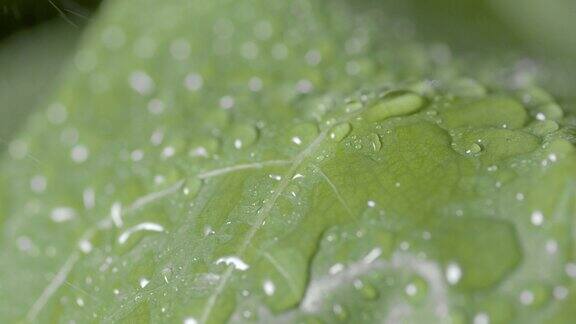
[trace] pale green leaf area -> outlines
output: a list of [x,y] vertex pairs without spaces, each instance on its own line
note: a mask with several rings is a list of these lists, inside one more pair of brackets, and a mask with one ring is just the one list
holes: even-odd
[[9,38],[0,48],[0,152],[4,152],[10,138],[19,128],[32,109],[43,103],[50,91],[54,90],[58,73],[65,61],[70,57],[80,33],[78,28],[62,22],[49,22],[36,29],[21,32]]
[[459,73],[475,69],[444,54],[445,47],[416,45],[393,18],[380,11],[351,8],[346,1],[183,1],[124,0],[106,3],[88,33],[56,94],[41,112],[32,116],[25,129],[11,144],[1,172],[2,232],[0,263],[0,318],[2,322],[251,323],[570,323],[575,316],[576,286],[574,203],[575,180],[574,121],[549,94],[529,83],[519,84],[495,70]]

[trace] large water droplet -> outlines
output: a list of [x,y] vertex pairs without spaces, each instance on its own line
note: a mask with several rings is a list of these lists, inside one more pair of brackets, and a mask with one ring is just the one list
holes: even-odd
[[[475,291],[488,288],[496,284],[517,267],[521,260],[521,251],[514,228],[508,222],[485,219],[478,219],[461,217],[453,219],[449,222],[442,223],[442,231],[433,235],[430,241],[442,252],[442,256],[449,258],[446,263],[457,263],[459,271],[452,270],[450,280],[457,283],[458,290]],[[500,261],[496,263],[488,263],[484,260],[496,258]],[[475,233],[483,233],[481,236],[470,232],[471,227],[475,229]],[[476,251],[470,255],[469,251]],[[458,244],[454,244],[457,240]]]
[[450,84],[449,89],[450,93],[456,96],[461,97],[470,97],[477,98],[485,96],[487,92],[486,88],[476,80],[467,78],[462,78],[464,79],[459,79]]
[[551,102],[553,103],[548,103],[540,106],[535,109],[539,112],[535,115],[538,120],[553,120],[557,121],[563,118],[564,114],[562,109],[558,104]]
[[459,106],[440,111],[444,126],[449,128],[468,127],[497,127],[501,128],[514,129],[522,127],[527,120],[528,116],[526,111],[522,105],[509,97],[495,96],[478,100]]
[[554,101],[553,97],[549,93],[543,89],[539,87],[535,86],[530,86],[529,88],[523,89],[519,92],[522,102],[528,105],[533,106],[537,106],[549,103]]
[[421,96],[413,92],[407,91],[394,91],[385,95],[385,96],[372,106],[364,113],[367,120],[372,121],[380,121],[392,117],[406,115],[414,113],[420,110],[425,105],[425,99]]
[[546,120],[542,121],[538,121],[534,122],[527,127],[526,130],[532,134],[538,136],[543,136],[554,132],[558,130],[559,129],[559,125],[554,121],[550,120]]

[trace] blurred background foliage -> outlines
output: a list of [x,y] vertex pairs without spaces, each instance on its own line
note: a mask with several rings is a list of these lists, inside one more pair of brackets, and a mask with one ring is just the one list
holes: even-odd
[[[410,30],[418,41],[446,44],[451,47],[454,55],[475,57],[479,61],[499,60],[503,57],[528,57],[545,67],[543,74],[548,90],[567,101],[574,101],[576,86],[576,37],[572,36],[576,28],[576,1],[569,0],[349,0],[356,5],[385,7],[387,11],[405,21],[404,30]],[[55,83],[61,66],[71,60],[75,47],[85,25],[89,24],[101,0],[0,0],[0,144],[0,151],[32,109],[39,104]]]

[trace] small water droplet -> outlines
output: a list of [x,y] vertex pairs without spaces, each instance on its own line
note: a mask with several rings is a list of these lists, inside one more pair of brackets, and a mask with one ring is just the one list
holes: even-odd
[[183,324],[196,324],[198,323],[196,319],[192,317],[188,317],[183,320]]
[[428,284],[425,279],[419,276],[416,276],[405,286],[404,291],[407,298],[410,302],[414,303],[418,303],[424,300],[428,294]]
[[93,247],[91,242],[89,240],[83,239],[84,240],[80,240],[79,245],[80,250],[84,253],[87,254],[91,252]]
[[149,283],[150,281],[146,278],[142,278],[139,280],[139,284],[141,288],[145,288]]
[[483,312],[480,312],[475,315],[473,319],[473,324],[490,324],[490,319],[489,315]]
[[379,135],[374,133],[372,133],[368,135],[368,140],[370,144],[371,149],[375,152],[379,152],[382,146],[382,144]]
[[329,134],[329,137],[333,140],[337,142],[339,142],[345,138],[351,132],[352,128],[350,124],[351,123],[345,122],[334,126]]
[[335,316],[340,320],[346,320],[348,317],[348,313],[347,311],[342,305],[338,304],[334,304],[332,308],[332,310]]
[[478,144],[476,143],[471,143],[467,150],[466,148],[465,154],[474,155],[479,153],[482,151],[482,147]]
[[346,104],[345,110],[347,113],[351,113],[352,112],[357,111],[363,108],[363,104],[359,101],[353,100],[349,100]]
[[196,178],[189,178],[185,183],[182,188],[182,193],[187,196],[191,198],[195,197],[198,193],[199,192],[202,185],[202,181],[200,179]]
[[523,103],[532,106],[536,106],[546,104],[554,101],[553,97],[549,93],[543,89],[539,87],[535,86],[530,86],[520,91],[519,95]]
[[271,296],[275,293],[276,288],[274,283],[270,280],[265,280],[263,284],[263,289],[266,295]]
[[121,234],[118,238],[118,243],[121,245],[126,243],[130,237],[134,236],[134,234],[141,232],[162,232],[164,231],[164,227],[156,223],[144,222],[129,228],[122,233]]
[[249,146],[255,143],[258,138],[258,132],[254,126],[247,124],[237,125],[233,128],[231,136],[233,139],[233,146],[237,149],[241,149]]
[[207,138],[203,138],[199,139],[190,145],[189,156],[194,157],[208,158],[214,155],[219,151],[220,147],[220,142],[217,138],[209,137]]
[[565,271],[567,275],[571,278],[576,278],[576,263],[567,263],[565,267]]
[[318,136],[318,125],[311,123],[300,123],[293,127],[289,132],[289,136],[290,142],[294,144],[299,146],[301,145],[305,145],[309,143]]
[[360,290],[362,297],[368,300],[374,300],[378,298],[379,297],[379,293],[378,291],[373,285],[369,284],[364,284],[362,288]]
[[551,289],[547,285],[539,283],[535,283],[530,285],[526,288],[520,291],[518,298],[520,303],[525,306],[536,308],[542,307],[544,305],[550,300],[551,294]]
[[541,211],[535,210],[537,211],[532,212],[530,219],[532,224],[535,226],[540,226],[542,225],[544,221],[544,217]]
[[454,285],[458,283],[460,280],[462,276],[462,271],[460,267],[457,263],[452,263],[447,264],[446,270],[446,274],[445,272],[446,279],[450,285]]
[[555,286],[553,290],[553,294],[554,298],[558,300],[562,300],[566,298],[568,296],[569,292],[568,288],[567,288],[564,286]]

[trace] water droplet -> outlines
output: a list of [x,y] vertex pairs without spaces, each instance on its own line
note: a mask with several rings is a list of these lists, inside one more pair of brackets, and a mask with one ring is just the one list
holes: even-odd
[[207,137],[197,139],[190,147],[189,154],[192,157],[199,157],[206,158],[212,156],[216,154],[220,148],[220,142],[218,139],[211,137]]
[[250,266],[243,261],[243,260],[235,256],[228,256],[226,257],[222,257],[218,259],[215,263],[218,265],[219,264],[224,264],[228,266],[232,266],[236,269],[241,271],[245,271],[249,269]]
[[141,278],[139,281],[139,284],[141,288],[145,288],[149,283],[150,282],[149,280],[145,278]]
[[375,152],[376,152],[380,151],[382,144],[379,135],[374,133],[372,133],[368,135],[368,140],[370,144],[370,148]]
[[76,163],[81,163],[85,162],[88,158],[89,156],[89,152],[88,148],[83,145],[76,145],[71,149],[71,153],[70,153],[72,160]]
[[21,140],[15,140],[10,143],[9,148],[8,150],[11,157],[16,160],[20,160],[25,158],[28,154],[28,145],[25,141]]
[[151,93],[155,87],[155,82],[146,72],[142,71],[136,71],[130,74],[129,83],[132,88],[137,92],[142,95],[146,95]]
[[201,89],[204,83],[203,77],[199,74],[195,73],[189,73],[191,74],[187,74],[185,78],[183,83],[185,88],[190,91],[197,91]]
[[466,154],[473,155],[480,153],[482,151],[482,147],[479,144],[475,143],[471,143],[469,147],[465,152]]
[[105,28],[101,35],[101,39],[104,45],[109,49],[113,50],[121,48],[124,45],[126,38],[125,32],[120,27],[116,26],[109,26]]
[[334,314],[338,319],[342,321],[347,319],[348,317],[348,313],[347,311],[342,305],[338,304],[334,304],[332,308],[332,310]]
[[446,268],[446,274],[445,272],[446,279],[450,285],[454,285],[457,284],[462,276],[462,271],[460,267],[457,263],[449,263]]
[[541,211],[540,211],[537,210],[532,213],[530,218],[531,222],[534,226],[540,226],[542,225],[544,221],[544,217]]
[[158,115],[164,112],[165,106],[163,101],[157,98],[153,98],[155,99],[150,100],[148,104],[148,110],[151,114],[156,115]]
[[459,79],[455,81],[450,85],[449,89],[450,93],[460,97],[474,97],[476,98],[485,96],[487,92],[486,88],[476,80],[467,78],[462,78],[464,79]]
[[67,120],[68,114],[66,107],[63,104],[59,103],[52,103],[48,108],[46,112],[46,115],[50,123],[55,124],[53,125],[58,125],[62,124]]
[[490,319],[489,315],[483,312],[480,312],[475,315],[473,319],[473,324],[490,324]]
[[182,193],[187,196],[191,198],[195,197],[198,193],[199,192],[202,185],[202,181],[200,179],[196,178],[191,178],[187,180],[182,188]]
[[380,121],[392,117],[406,115],[414,113],[420,110],[425,105],[425,99],[421,96],[413,92],[407,91],[394,91],[387,94],[364,113],[368,121]]
[[304,145],[308,144],[312,141],[318,136],[318,125],[311,123],[300,123],[292,128],[289,132],[289,136],[290,142],[296,145]]
[[257,140],[258,136],[258,132],[254,126],[247,124],[242,125],[236,125],[231,132],[231,136],[233,140],[233,144],[236,149],[241,149],[249,146],[253,144]]
[[91,252],[93,247],[91,242],[88,240],[82,239],[84,240],[80,240],[78,244],[80,249],[83,253],[87,254]]
[[548,103],[538,107],[537,110],[539,111],[535,117],[539,120],[550,120],[557,121],[563,118],[564,114],[562,109],[558,104],[554,103]]
[[568,288],[567,288],[564,286],[555,286],[553,290],[553,294],[554,298],[558,300],[562,300],[566,298],[568,296],[569,292]]
[[197,320],[195,318],[191,317],[188,317],[183,320],[183,324],[197,324]]
[[576,278],[576,263],[567,263],[565,267],[565,271],[567,275],[571,278]]
[[519,94],[523,103],[532,106],[536,106],[546,104],[554,101],[553,97],[549,93],[543,89],[539,87],[535,86],[531,86],[521,90]]
[[347,102],[346,103],[345,111],[348,113],[352,113],[351,112],[357,111],[363,108],[363,104],[359,101],[353,100],[351,100]]
[[227,95],[220,98],[219,103],[220,107],[226,110],[229,109],[233,108],[235,104],[235,99],[231,96]]
[[263,284],[263,289],[266,295],[271,296],[275,293],[276,288],[274,283],[270,280],[265,280]]
[[470,102],[466,102],[462,105],[448,108],[440,111],[442,122],[446,127],[454,129],[461,127],[503,127],[504,124],[506,129],[516,129],[522,127],[528,119],[527,113],[524,107],[512,98],[501,96],[492,96]]
[[519,301],[522,305],[537,308],[541,307],[547,303],[550,299],[551,295],[551,289],[547,285],[539,283],[535,283],[522,290],[518,295]]
[[177,60],[182,61],[187,59],[190,55],[191,51],[191,47],[189,42],[185,39],[179,39],[172,42],[169,49],[172,56],[173,57]]
[[404,291],[407,298],[410,302],[414,303],[418,303],[424,300],[428,293],[428,284],[421,276],[416,276],[405,286]]
[[351,123],[346,122],[337,125],[333,127],[329,134],[329,137],[333,140],[337,142],[339,142],[345,138],[351,132],[352,128],[350,124]]
[[[475,219],[468,217],[457,217],[445,225],[443,233],[434,232],[434,240],[442,250],[444,254],[451,257],[450,262],[456,262],[461,273],[458,277],[458,271],[453,267],[450,279],[460,278],[457,282],[458,288],[475,291],[492,287],[506,277],[511,271],[517,267],[521,260],[521,248],[514,229],[507,222],[483,219]],[[470,234],[470,228],[483,231],[486,236],[481,240]],[[498,257],[499,262],[491,264],[481,261],[493,257]],[[475,251],[474,257],[469,257],[466,251]],[[457,240],[458,244],[454,244]]]
[[118,238],[118,243],[122,245],[126,243],[130,237],[134,234],[138,232],[146,231],[155,232],[162,232],[164,231],[164,227],[160,225],[155,223],[145,222],[146,223],[141,223],[132,227],[129,228],[121,234]]
[[44,192],[47,186],[47,182],[45,177],[40,175],[38,175],[33,177],[30,181],[30,189],[36,193],[40,193]]
[[534,135],[539,136],[543,136],[547,134],[553,133],[559,129],[559,125],[555,121],[549,120],[546,120],[542,121],[538,121],[533,123],[528,126],[526,130]]
[[55,222],[59,223],[69,221],[75,218],[76,216],[76,212],[73,208],[69,207],[57,207],[52,210],[51,215],[51,219]]
[[379,293],[378,291],[373,285],[369,284],[363,284],[363,286],[360,290],[362,297],[368,300],[374,300],[378,298],[379,297]]

